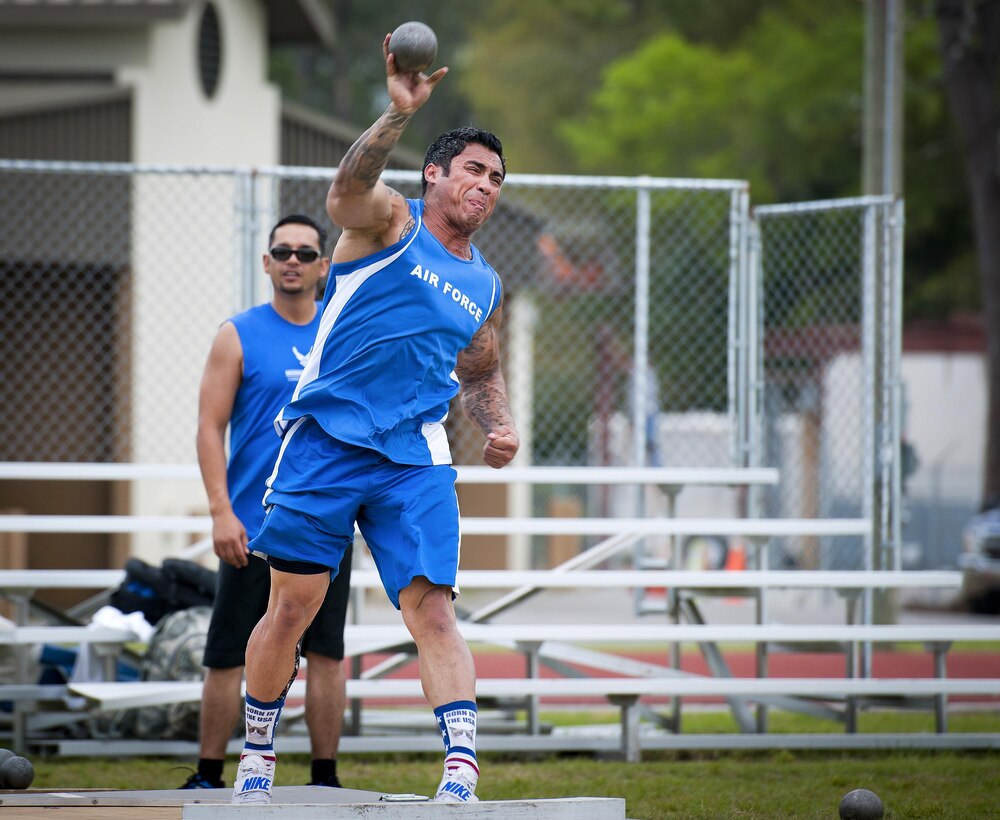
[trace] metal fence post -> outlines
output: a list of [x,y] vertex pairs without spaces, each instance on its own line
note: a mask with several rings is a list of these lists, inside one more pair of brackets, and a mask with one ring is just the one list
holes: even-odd
[[236,172],[238,183],[235,187],[237,200],[235,206],[237,217],[238,233],[234,238],[237,251],[235,258],[234,272],[236,279],[234,291],[238,296],[239,310],[247,310],[255,304],[255,282],[257,270],[254,264],[257,246],[257,187],[258,179],[256,169],[246,168]]
[[645,466],[647,459],[647,439],[646,420],[648,403],[649,329],[650,251],[651,203],[647,177],[637,179],[636,198],[635,258],[634,338],[633,365],[634,395],[632,412],[633,438],[632,444],[633,462],[636,466]]

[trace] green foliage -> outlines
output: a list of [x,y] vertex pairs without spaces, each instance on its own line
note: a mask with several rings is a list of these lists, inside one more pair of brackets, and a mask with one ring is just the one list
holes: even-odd
[[[653,34],[642,46],[605,67],[602,81],[582,112],[562,122],[558,129],[581,169],[590,172],[748,179],[754,203],[819,199],[859,194],[864,42],[864,10],[847,4],[810,4],[788,0],[744,20],[744,28],[725,37],[700,40],[674,30]],[[936,24],[926,6],[907,6],[906,40],[904,191],[907,203],[905,316],[946,315],[979,307],[979,291],[971,245],[967,197],[942,87]]]
[[575,165],[552,126],[578,112],[587,94],[599,85],[601,66],[630,51],[651,26],[662,25],[666,17],[666,4],[637,0],[553,0],[541,4],[535,0],[492,0],[483,18],[472,27],[469,54],[458,80],[480,118],[496,123],[511,161],[512,170],[553,173],[572,171]]
[[693,43],[672,32],[656,36],[635,52],[607,68],[602,85],[582,117],[565,123],[562,131],[583,168],[591,172],[748,179],[755,202],[802,199],[856,193],[860,158],[859,143],[862,31],[860,16],[853,7],[840,6],[825,19],[804,21],[768,11],[749,29],[738,47],[726,49]]
[[[732,137],[729,124],[740,115],[732,106],[741,104],[734,92],[751,67],[743,54],[721,54],[711,47],[690,44],[675,34],[666,34],[649,43],[634,55],[608,68],[603,86],[592,98],[591,110],[581,124],[568,123],[563,131],[584,170],[599,173],[643,174],[680,177],[730,177],[735,175],[720,172],[725,166],[742,167],[733,154],[740,146]],[[658,91],[666,86],[674,89],[668,93]]]

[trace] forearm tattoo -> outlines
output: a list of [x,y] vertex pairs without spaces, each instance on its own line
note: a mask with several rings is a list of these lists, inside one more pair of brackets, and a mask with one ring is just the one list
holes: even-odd
[[375,186],[410,117],[392,109],[388,109],[348,150],[341,162],[337,174],[338,182],[358,182],[363,190],[370,190]]
[[463,382],[462,400],[465,413],[479,426],[485,435],[503,425],[514,430],[514,424],[509,404],[505,382],[498,366],[493,373],[486,378]]
[[514,425],[504,378],[501,371],[498,350],[498,316],[490,319],[473,338],[469,345],[463,352],[456,370],[460,380],[463,409],[485,434],[504,425],[513,430]]

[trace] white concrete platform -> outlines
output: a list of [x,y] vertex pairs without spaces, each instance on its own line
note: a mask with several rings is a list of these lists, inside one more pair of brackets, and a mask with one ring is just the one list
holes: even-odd
[[439,820],[443,817],[456,818],[488,818],[492,820],[625,820],[624,800],[619,798],[565,798],[553,799],[501,801],[484,801],[468,804],[442,804],[425,801],[417,802],[391,802],[311,805],[305,804],[272,804],[268,806],[198,805],[183,806],[182,820],[216,820],[223,817],[244,820],[394,820]]
[[58,820],[109,820],[128,817],[137,820],[210,820],[229,818],[244,820],[435,820],[444,816],[455,818],[485,818],[499,820],[625,820],[625,800],[621,798],[574,798],[485,801],[469,804],[441,804],[429,802],[426,796],[348,789],[335,789],[313,786],[287,786],[274,788],[273,802],[269,805],[235,806],[230,804],[231,789],[129,791],[54,791],[0,792],[0,810],[4,816]]

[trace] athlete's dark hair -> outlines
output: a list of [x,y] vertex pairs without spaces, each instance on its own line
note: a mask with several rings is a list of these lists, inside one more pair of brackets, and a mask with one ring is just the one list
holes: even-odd
[[288,224],[301,224],[314,229],[317,233],[319,241],[319,250],[322,256],[325,249],[327,240],[327,236],[326,232],[318,223],[308,216],[301,214],[291,214],[284,217],[277,222],[272,229],[269,235],[268,244],[269,249],[273,244],[275,234],[278,228]]
[[[493,133],[470,126],[464,126],[442,134],[436,138],[427,149],[424,159],[422,168],[426,168],[430,163],[442,167],[445,177],[449,174],[451,160],[463,151],[469,143],[479,144],[499,155],[504,176],[506,175],[506,165],[501,141]],[[426,192],[427,184],[426,179],[422,179],[421,188],[422,195]]]

